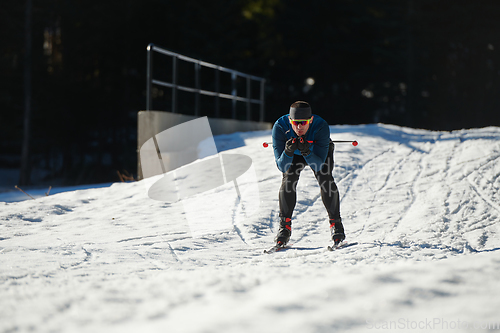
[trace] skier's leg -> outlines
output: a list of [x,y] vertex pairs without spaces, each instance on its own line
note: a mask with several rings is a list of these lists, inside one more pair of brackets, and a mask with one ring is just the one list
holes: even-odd
[[333,143],[330,143],[330,148],[328,153],[327,158],[320,171],[314,173],[320,187],[321,195],[323,203],[328,213],[330,219],[336,220],[340,220],[340,209],[339,194],[337,186],[335,182],[332,174],[334,165],[333,152],[334,147]]
[[294,155],[294,158],[290,167],[283,175],[282,182],[279,193],[280,223],[278,233],[275,240],[279,246],[287,244],[290,238],[292,229],[291,228],[291,219],[296,202],[296,189],[300,174],[300,173],[304,168],[306,164],[304,159],[302,156]]
[[322,200],[329,216],[330,221],[329,222],[332,239],[337,243],[345,239],[344,230],[340,215],[340,204],[338,188],[337,187],[332,174],[334,165],[333,153],[334,147],[333,143],[330,143],[330,148],[325,163],[319,172],[315,172],[316,179],[317,179],[320,186]]
[[279,192],[279,197],[280,217],[285,218],[291,219],[294,208],[296,204],[296,189],[301,171],[306,167],[306,163],[303,157],[295,154],[292,163],[289,169],[284,173],[283,172],[282,183]]

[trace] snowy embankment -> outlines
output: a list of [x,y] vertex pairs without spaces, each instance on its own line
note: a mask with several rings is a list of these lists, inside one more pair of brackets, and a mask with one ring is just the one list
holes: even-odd
[[[277,197],[281,176],[275,165],[271,148],[264,149],[260,143],[270,140],[270,132],[241,133],[215,138],[219,147],[238,147],[228,152],[251,156],[258,181],[260,208],[250,217],[228,194],[226,206],[232,208],[232,228],[198,238],[192,237],[182,204],[155,201],[147,197],[146,182],[118,183],[106,188],[80,190],[16,203],[0,202],[0,331],[79,332],[280,332],[463,331],[500,330],[500,229],[497,221],[500,215],[500,129],[495,127],[451,132],[435,132],[384,125],[331,126],[332,140],[359,140],[359,146],[336,145],[334,174],[341,196],[341,211],[348,240],[359,244],[328,253],[329,235],[327,216],[319,194],[319,188],[310,170],[304,170],[298,188],[298,200],[293,220],[292,249],[266,256],[262,251],[272,245],[277,229]],[[223,201],[227,189],[214,190]],[[216,223],[211,217],[203,223]]]

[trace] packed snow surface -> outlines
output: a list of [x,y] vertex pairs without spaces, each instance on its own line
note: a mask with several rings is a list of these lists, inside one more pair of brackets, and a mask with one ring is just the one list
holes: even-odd
[[[342,217],[348,241],[357,244],[332,252],[325,250],[330,243],[327,214],[321,199],[318,185],[309,167],[302,172],[298,188],[298,199],[293,218],[292,248],[270,255],[262,253],[272,245],[278,226],[278,192],[282,176],[275,165],[272,148],[263,148],[262,143],[271,141],[271,131],[265,131],[219,136],[214,138],[221,153],[243,154],[251,157],[258,182],[258,210],[249,213],[227,185],[198,195],[208,202],[222,202],[230,212],[232,227],[194,237],[182,202],[166,203],[150,199],[147,194],[147,181],[113,184],[102,188],[82,189],[16,202],[0,202],[0,332],[77,332],[345,332],[432,331],[469,332],[500,330],[500,192],[500,129],[495,127],[447,132],[435,132],[380,124],[355,126],[331,126],[332,140],[357,140],[360,145],[336,144],[334,176],[340,192]],[[212,212],[200,211],[200,222],[215,225],[217,220]]]

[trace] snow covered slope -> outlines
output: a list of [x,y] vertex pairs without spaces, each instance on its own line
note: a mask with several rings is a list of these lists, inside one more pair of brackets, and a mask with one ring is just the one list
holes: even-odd
[[[224,188],[215,190],[231,209],[232,228],[193,239],[182,203],[165,203],[148,199],[146,182],[118,183],[106,188],[79,190],[16,203],[0,202],[0,331],[81,332],[311,332],[435,331],[470,332],[500,329],[500,228],[498,222],[500,214],[500,129],[495,127],[449,132],[435,132],[385,125],[331,126],[331,137],[335,140],[358,140],[359,145],[337,144],[335,154],[336,165],[334,173],[341,196],[341,211],[348,240],[359,244],[333,252],[325,251],[329,241],[327,216],[320,197],[319,188],[310,169],[303,170],[298,188],[298,200],[293,220],[292,249],[270,255],[261,253],[272,244],[277,230],[277,196],[282,176],[275,166],[271,148],[262,148],[262,142],[272,140],[270,131],[237,134],[216,137],[217,147],[237,147],[228,152],[251,156],[258,180],[260,209],[249,216]],[[211,217],[203,223],[217,223]]]

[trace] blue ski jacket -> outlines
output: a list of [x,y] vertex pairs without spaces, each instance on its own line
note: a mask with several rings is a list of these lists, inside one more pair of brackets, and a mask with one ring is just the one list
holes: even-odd
[[[326,159],[328,152],[330,140],[330,131],[328,123],[323,119],[317,115],[313,115],[314,117],[304,138],[312,145],[310,146],[311,154],[303,158],[314,171],[319,171]],[[297,134],[293,130],[292,126],[289,121],[289,115],[287,114],[279,118],[275,123],[272,130],[273,147],[276,163],[279,170],[284,173],[288,170],[291,165],[294,156],[288,156],[285,152],[285,144],[291,137],[297,137]],[[293,154],[297,155],[301,155],[300,151],[296,150]]]

